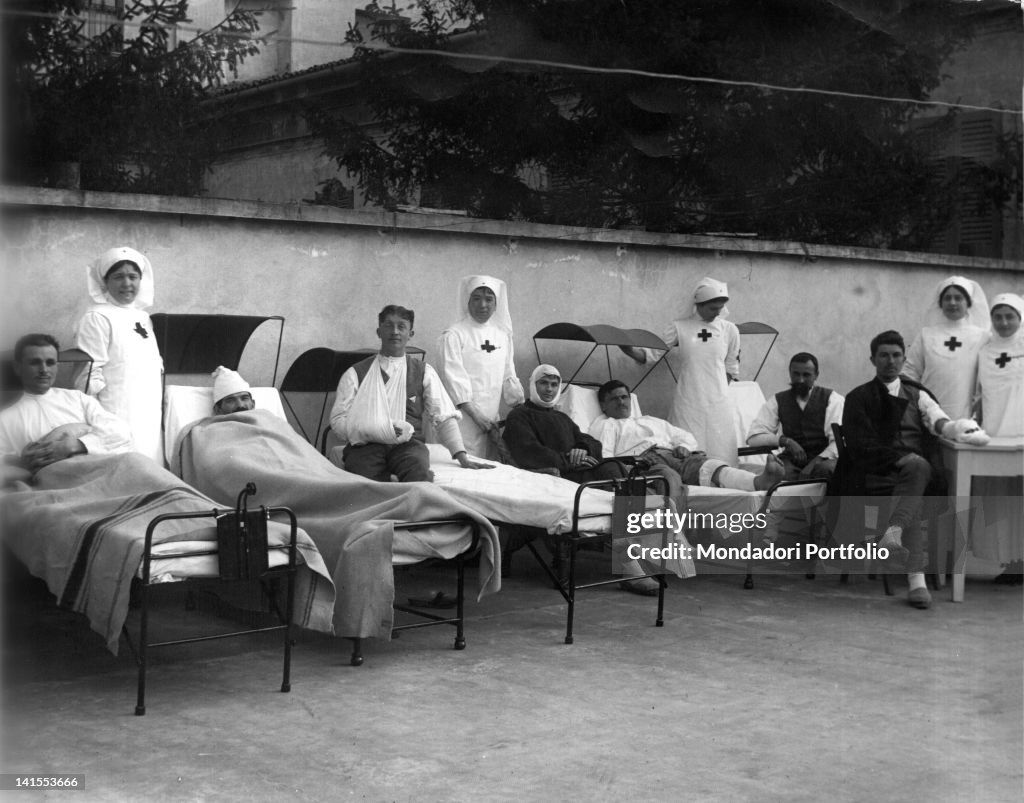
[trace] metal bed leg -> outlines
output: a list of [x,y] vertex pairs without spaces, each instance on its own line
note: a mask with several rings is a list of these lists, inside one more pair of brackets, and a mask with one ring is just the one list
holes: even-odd
[[294,560],[288,576],[288,588],[286,606],[286,614],[284,634],[284,661],[283,678],[281,688],[282,693],[290,692],[291,688],[290,679],[290,673],[291,653],[293,642],[291,637],[294,601],[294,591],[295,575]]
[[360,666],[363,664],[364,660],[361,649],[361,638],[351,638],[353,645],[352,652],[350,658],[350,666]]
[[575,597],[576,586],[575,585],[575,567],[577,552],[576,545],[569,541],[569,562],[568,581],[566,589],[567,599],[567,619],[566,634],[564,643],[570,645],[574,643],[573,632]]
[[137,698],[137,703],[135,709],[135,716],[144,716],[146,712],[145,701],[145,695],[147,664],[148,630],[148,619],[149,589],[148,584],[142,584],[141,589],[141,606],[140,641],[137,658],[139,667]]
[[664,575],[660,575],[656,578],[659,584],[658,603],[657,615],[655,627],[664,627],[664,620],[663,616],[664,612],[664,597],[667,584]]
[[466,646],[464,634],[464,587],[465,569],[464,554],[460,553],[457,557],[457,612],[456,635],[453,649],[458,650],[464,650]]

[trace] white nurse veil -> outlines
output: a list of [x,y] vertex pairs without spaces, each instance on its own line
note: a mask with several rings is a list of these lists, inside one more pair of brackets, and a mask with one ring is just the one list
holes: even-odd
[[[155,288],[152,264],[147,257],[135,249],[123,246],[110,249],[87,266],[87,281],[88,293],[94,302],[100,304],[108,304],[145,310],[153,305],[155,294]],[[105,276],[112,266],[121,261],[129,261],[137,264],[141,272],[139,291],[130,305],[119,304],[106,291]]]
[[456,320],[471,319],[468,307],[469,300],[473,291],[479,287],[486,287],[494,293],[496,298],[496,309],[488,322],[503,329],[511,336],[513,332],[509,309],[506,284],[503,280],[485,275],[472,275],[463,277],[460,281],[457,299],[458,309]]
[[[694,290],[692,306],[685,318],[698,318],[697,305],[717,298],[729,298],[728,284],[710,277],[703,277],[697,284]],[[728,306],[722,308],[717,318],[724,320],[728,318],[729,314]]]
[[986,331],[990,328],[989,307],[985,293],[978,283],[963,276],[955,275],[946,278],[939,282],[928,297],[925,315],[925,326],[948,326],[951,322],[942,311],[940,304],[941,295],[948,287],[953,286],[960,287],[970,298],[971,304],[963,321]]

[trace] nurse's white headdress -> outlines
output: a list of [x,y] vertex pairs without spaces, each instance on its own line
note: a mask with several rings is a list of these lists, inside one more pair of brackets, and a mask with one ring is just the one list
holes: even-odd
[[1008,306],[1015,310],[1019,316],[1024,317],[1024,298],[1017,294],[1013,293],[1002,293],[994,297],[991,304],[990,310],[994,310],[998,306],[1003,305]]
[[990,327],[989,314],[990,308],[983,290],[978,283],[963,276],[953,275],[940,281],[928,299],[925,320],[925,326],[949,325],[950,322],[941,309],[941,298],[946,289],[953,287],[959,288],[969,299],[971,303],[963,320],[969,324],[986,330]]
[[[536,367],[531,374],[529,384],[530,400],[536,405],[547,408],[551,408],[556,405],[561,395],[563,387],[560,373],[557,368],[549,364],[541,364]],[[536,381],[545,376],[555,376],[559,378],[560,382],[559,387],[557,392],[551,401],[545,401],[539,397],[536,387]]]
[[[719,298],[723,298],[728,299],[729,295],[727,284],[710,277],[704,277],[698,283],[695,289],[693,299],[693,307],[691,311],[691,316],[697,316],[696,305]],[[728,317],[728,309],[724,306],[718,317],[724,319]]]
[[130,306],[139,309],[147,309],[153,305],[155,291],[152,265],[147,257],[138,251],[129,247],[115,247],[106,252],[87,266],[87,283],[89,295],[94,302],[113,304],[117,306],[125,306],[112,298],[106,291],[105,278],[111,267],[121,261],[131,261],[139,267],[141,274],[140,286],[138,293]]
[[496,298],[496,309],[488,322],[503,329],[511,335],[512,331],[512,324],[509,309],[506,283],[502,280],[486,275],[473,275],[464,277],[460,281],[458,295],[458,315],[457,320],[472,319],[468,307],[470,297],[473,291],[479,287],[485,287],[491,290]]

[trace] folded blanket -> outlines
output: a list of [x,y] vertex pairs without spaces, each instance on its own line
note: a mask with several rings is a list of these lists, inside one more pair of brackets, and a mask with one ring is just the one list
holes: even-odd
[[[86,615],[93,629],[105,638],[108,648],[117,655],[119,637],[127,614],[131,580],[139,570],[147,526],[154,517],[161,514],[212,510],[216,504],[140,453],[106,456],[82,455],[55,463],[37,472],[31,490],[11,492],[0,497],[0,513],[5,541],[32,574],[45,580],[61,605]],[[300,558],[304,563],[298,574],[294,623],[329,632],[333,595],[329,574],[309,536],[299,531]],[[189,540],[217,542],[213,519],[168,520],[155,530],[154,543]],[[289,527],[272,522],[269,534],[273,543],[287,543]]]
[[335,467],[280,419],[265,411],[256,410],[200,420],[184,431],[172,456],[172,471],[214,499],[230,500],[246,482],[254,482],[258,491],[256,501],[290,506],[318,547],[332,575],[337,593],[334,620],[335,633],[341,636],[390,638],[393,621],[394,581],[391,557],[395,523],[468,517],[480,526],[482,550],[479,571],[479,598],[500,588],[500,575],[495,569],[499,551],[495,529],[483,516],[428,483],[377,483]]

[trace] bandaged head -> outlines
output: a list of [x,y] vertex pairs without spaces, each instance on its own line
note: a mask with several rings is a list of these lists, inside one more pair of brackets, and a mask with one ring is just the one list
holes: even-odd
[[251,391],[251,385],[243,379],[239,373],[223,366],[219,366],[212,374],[213,382],[213,400],[215,405],[225,398],[238,393]]
[[[562,393],[561,377],[557,368],[548,364],[542,364],[536,367],[530,377],[529,383],[530,401],[537,405],[546,408],[553,408],[557,403]],[[551,400],[547,401],[541,398],[536,386],[539,379],[546,377],[553,377],[557,378],[559,382],[558,388],[554,396]]]
[[87,283],[89,295],[95,303],[110,303],[120,306],[126,306],[115,299],[108,293],[106,280],[111,268],[121,262],[130,262],[137,266],[141,275],[138,292],[129,306],[139,309],[146,309],[152,306],[155,294],[152,264],[147,257],[135,249],[121,246],[110,249],[87,266]]

